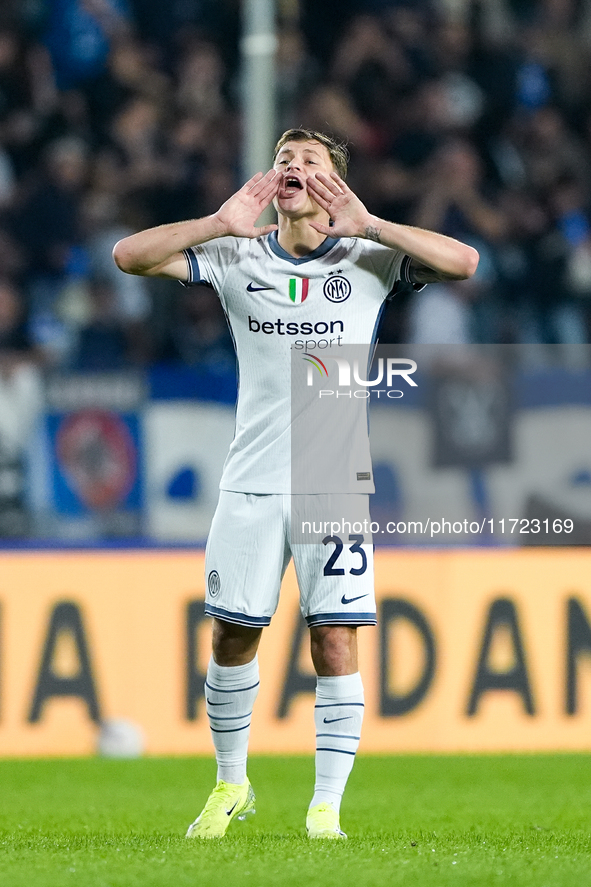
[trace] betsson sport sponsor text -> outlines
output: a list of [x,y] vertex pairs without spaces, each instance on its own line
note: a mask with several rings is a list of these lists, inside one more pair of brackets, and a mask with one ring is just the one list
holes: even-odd
[[324,349],[334,346],[342,347],[342,335],[333,336],[334,333],[344,333],[344,323],[340,320],[310,322],[285,322],[279,318],[274,321],[259,321],[249,315],[248,319],[249,331],[255,333],[262,333],[266,335],[274,334],[291,336],[316,334],[322,336],[329,334],[333,338],[309,339],[300,339],[295,341],[291,347],[297,350],[307,350],[315,348]]

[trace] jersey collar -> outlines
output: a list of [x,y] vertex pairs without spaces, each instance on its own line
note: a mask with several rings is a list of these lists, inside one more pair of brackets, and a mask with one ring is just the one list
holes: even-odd
[[298,258],[294,257],[281,247],[277,238],[277,231],[272,231],[268,238],[268,242],[272,252],[277,256],[295,265],[299,265],[311,261],[324,255],[339,241],[339,238],[334,238],[328,237],[313,251],[304,257]]

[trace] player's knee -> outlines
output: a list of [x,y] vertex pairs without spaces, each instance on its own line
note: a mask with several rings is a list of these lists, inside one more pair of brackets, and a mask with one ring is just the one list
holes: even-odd
[[357,670],[357,643],[356,628],[350,626],[332,625],[324,625],[311,627],[311,649],[313,661],[318,674],[331,675],[348,674]]
[[229,667],[246,664],[253,659],[257,651],[262,629],[228,623],[216,618],[214,622],[212,640],[212,649],[214,661],[219,665]]

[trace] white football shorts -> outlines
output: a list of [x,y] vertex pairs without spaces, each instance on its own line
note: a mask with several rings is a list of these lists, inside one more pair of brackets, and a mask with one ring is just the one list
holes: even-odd
[[[308,625],[339,624],[354,626],[376,624],[373,559],[373,543],[367,540],[370,536],[355,532],[360,523],[343,521],[340,527],[334,523],[319,527],[313,538],[319,541],[293,543],[291,529],[292,511],[301,516],[323,514],[322,496],[293,496],[286,494],[251,494],[222,490],[207,542],[205,563],[206,577],[205,612],[224,621],[254,627],[262,627],[269,624],[278,604],[282,578],[292,555],[300,592],[300,608]],[[356,516],[365,514],[369,526],[369,497],[361,493],[342,497],[349,509],[354,501]],[[325,497],[331,514],[335,515],[335,495]],[[307,510],[306,502],[313,503],[311,511]]]

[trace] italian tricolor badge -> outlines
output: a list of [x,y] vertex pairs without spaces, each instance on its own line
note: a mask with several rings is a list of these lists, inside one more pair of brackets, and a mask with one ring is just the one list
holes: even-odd
[[291,278],[289,282],[289,294],[291,301],[296,304],[300,304],[307,299],[309,283],[309,279],[303,278]]

